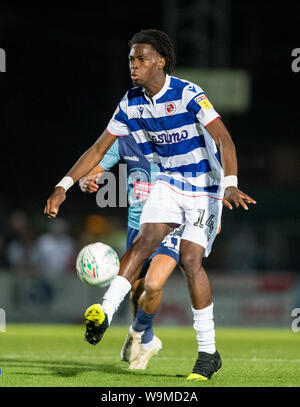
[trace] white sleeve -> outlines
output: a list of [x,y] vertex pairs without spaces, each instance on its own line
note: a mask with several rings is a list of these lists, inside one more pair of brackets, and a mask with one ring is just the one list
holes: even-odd
[[126,94],[117,107],[111,119],[108,124],[107,129],[107,131],[113,135],[118,136],[124,136],[129,135],[130,132],[128,126],[127,104],[127,94]]
[[216,112],[213,106],[205,94],[202,88],[195,84],[190,84],[184,88],[183,94],[183,98],[186,105],[187,110],[195,115],[199,121],[204,127],[217,118],[220,117],[220,114]]

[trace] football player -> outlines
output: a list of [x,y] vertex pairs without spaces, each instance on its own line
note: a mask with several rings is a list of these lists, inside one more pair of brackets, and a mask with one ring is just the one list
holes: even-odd
[[65,199],[68,188],[88,173],[98,164],[117,137],[128,137],[131,133],[148,161],[159,164],[160,172],[144,206],[140,220],[141,228],[137,238],[121,259],[119,274],[111,283],[103,298],[102,304],[90,313],[86,312],[86,339],[93,344],[99,342],[110,324],[114,314],[138,277],[140,268],[146,259],[154,252],[165,236],[180,225],[184,224],[180,245],[180,261],[186,275],[191,301],[198,348],[198,356],[188,380],[207,380],[222,367],[221,357],[216,349],[212,298],[209,280],[202,266],[202,258],[209,255],[220,224],[222,209],[222,202],[230,209],[241,207],[248,211],[248,204],[256,204],[255,200],[243,192],[238,187],[236,150],[232,139],[220,116],[215,110],[202,88],[191,82],[170,75],[175,66],[175,55],[173,45],[166,33],[151,29],[141,31],[135,34],[129,43],[129,68],[133,86],[122,99],[106,129],[99,138],[81,157],[61,181],[57,185],[47,201],[44,212],[50,218],[56,217],[60,206]]

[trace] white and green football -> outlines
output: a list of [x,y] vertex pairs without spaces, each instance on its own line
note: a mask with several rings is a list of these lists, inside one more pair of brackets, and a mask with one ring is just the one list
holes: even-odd
[[76,268],[77,274],[81,281],[92,286],[99,286],[103,287],[108,285],[119,272],[120,264],[119,258],[115,250],[108,245],[100,242],[96,242],[83,247],[78,254],[76,262]]

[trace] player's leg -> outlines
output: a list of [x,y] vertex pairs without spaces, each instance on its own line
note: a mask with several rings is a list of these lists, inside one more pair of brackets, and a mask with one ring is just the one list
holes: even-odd
[[180,250],[180,263],[186,277],[187,282],[192,304],[193,322],[193,326],[196,332],[196,336],[198,345],[198,356],[192,374],[187,378],[190,380],[207,380],[220,369],[222,363],[220,356],[215,347],[215,334],[213,314],[213,306],[210,283],[206,273],[202,265],[202,258],[207,257],[219,228],[222,208],[221,204],[221,200],[207,196],[199,199],[196,203],[197,207],[186,212],[187,223],[181,239]]
[[139,300],[141,296],[144,291],[144,284],[145,278],[143,277],[144,278],[140,278],[134,282],[131,288],[130,295],[130,296],[132,307],[132,312],[135,319],[137,311],[139,304]]
[[[133,314],[134,318],[135,318],[138,306],[138,300],[144,289],[144,278],[139,277],[139,279],[135,281],[132,285],[130,292],[130,296],[132,307]],[[127,250],[131,247],[137,236],[139,231],[139,229],[133,228],[128,225],[127,232],[126,250]],[[146,261],[142,267],[142,269],[149,267],[148,260],[146,260]]]
[[180,261],[185,273],[192,303],[193,321],[193,326],[196,332],[196,336],[198,345],[198,356],[192,374],[188,375],[188,380],[207,380],[220,369],[222,364],[220,356],[215,346],[215,334],[213,314],[213,307],[210,284],[206,273],[202,265],[202,257],[205,249],[197,244],[182,239],[181,244],[181,256]]
[[141,226],[140,231],[134,243],[123,256],[120,261],[120,270],[118,275],[112,282],[104,296],[102,306],[108,317],[110,323],[112,317],[125,296],[130,291],[132,284],[138,279],[140,268],[144,262],[155,250],[159,245],[165,235],[173,229],[174,225],[159,223],[146,223]]
[[138,235],[134,243],[121,259],[120,264],[120,270],[118,275],[111,283],[103,298],[102,306],[99,304],[95,304],[88,309],[85,314],[87,328],[85,336],[88,342],[95,345],[99,342],[110,323],[114,314],[131,288],[131,285],[137,280],[139,273],[139,269],[143,263],[156,249],[167,234],[176,227],[183,223],[183,214],[177,203],[172,199],[170,189],[159,182],[152,189],[144,206],[140,220],[141,227]]
[[[121,360],[123,361],[130,362],[136,358],[140,350],[141,343],[150,342],[153,338],[152,317],[149,325],[141,336],[140,333],[133,332],[131,324],[129,330],[129,331],[126,337],[121,350]],[[131,288],[130,295],[131,300],[134,319],[135,320],[137,312],[139,305],[139,300],[144,291],[145,274],[146,275],[152,260],[156,253],[160,249],[156,249],[158,250],[148,259],[144,263],[141,269],[140,275],[138,280],[133,284]],[[131,246],[139,231],[128,226],[127,235],[127,249]],[[156,310],[158,308],[160,301],[159,299],[155,309]],[[141,316],[141,308],[139,311],[139,316]],[[179,257],[179,252],[177,249],[178,253],[178,259]],[[167,249],[163,246],[164,250]],[[162,242],[159,247],[162,246]],[[147,276],[149,277],[149,273]],[[178,246],[179,249],[179,243]],[[148,292],[148,286],[147,289]]]
[[136,317],[131,327],[132,334],[136,337],[136,341],[134,350],[132,346],[132,355],[129,369],[145,369],[151,357],[158,353],[162,348],[162,344],[160,339],[154,335],[152,323],[161,302],[162,294],[162,288],[168,278],[176,266],[177,262],[174,258],[164,254],[157,254],[152,260],[148,271],[146,275],[144,284],[145,288],[143,293],[139,300],[139,305]]
[[[146,277],[139,281],[146,281],[145,290],[138,305],[136,318],[130,328],[122,348],[121,357],[123,361],[132,362],[142,350],[143,352],[143,345],[151,355],[143,355],[144,369],[151,356],[161,348],[161,342],[158,338],[154,337],[152,322],[161,301],[162,288],[165,282],[175,267],[179,260],[179,254],[180,238],[184,227],[180,227],[175,229],[165,237],[155,252],[143,265],[139,278]],[[142,283],[136,287],[140,289]],[[136,331],[133,330],[133,324],[136,329]],[[137,297],[135,292],[134,296]]]
[[156,254],[152,260],[144,281],[144,290],[138,301],[139,308],[143,309],[146,313],[155,313],[159,307],[161,302],[162,294],[162,289],[166,281],[176,266],[177,262],[174,258],[169,256],[165,254]]
[[[139,345],[141,341],[139,336],[135,337],[133,333],[132,335],[131,328],[131,324],[129,330],[129,331],[126,337],[120,352],[121,360],[124,361],[129,362],[138,354],[138,350],[133,349],[137,347],[134,342],[135,342]],[[135,319],[137,312],[139,299],[142,294],[144,290],[144,277],[137,279],[131,288],[130,294],[133,316],[133,320]]]
[[103,298],[102,306],[99,304],[95,304],[88,308],[85,313],[86,325],[86,329],[85,338],[90,344],[95,345],[99,342],[110,323],[114,314],[130,290],[132,285],[138,277],[139,271],[143,263],[155,250],[159,245],[165,235],[169,233],[174,227],[174,225],[163,223],[145,223],[141,228],[136,240],[130,248],[126,252],[121,259],[119,273],[111,283]]
[[202,246],[182,238],[180,248],[180,268],[185,276],[190,294],[192,305],[194,309],[204,309],[212,304],[211,288],[209,280],[205,270],[202,265],[202,258],[205,250]]

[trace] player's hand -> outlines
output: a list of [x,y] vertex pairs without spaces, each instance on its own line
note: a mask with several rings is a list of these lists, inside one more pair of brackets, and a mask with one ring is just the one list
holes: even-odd
[[44,209],[44,214],[45,214],[50,218],[54,218],[57,216],[59,207],[61,204],[66,198],[66,193],[64,188],[62,187],[56,187],[50,197],[48,198],[47,203]]
[[233,209],[233,204],[232,206],[233,203],[237,209],[240,205],[246,210],[248,210],[247,204],[256,204],[256,201],[251,198],[251,197],[244,193],[236,187],[232,186],[225,188],[225,192],[223,200],[223,204],[231,210]]
[[100,173],[84,177],[79,180],[79,185],[82,192],[86,192],[91,193],[96,192],[99,188],[99,184],[98,186],[97,182],[101,175],[101,173]]

